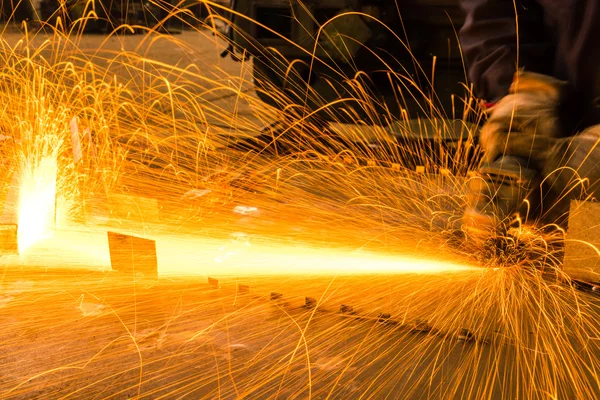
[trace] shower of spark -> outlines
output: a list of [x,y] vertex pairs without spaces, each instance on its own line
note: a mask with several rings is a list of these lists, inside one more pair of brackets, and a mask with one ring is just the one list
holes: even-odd
[[[274,88],[268,93],[284,112],[264,104],[253,94],[249,61],[233,65],[218,58],[229,40],[213,28],[215,16],[179,38],[150,28],[139,36],[86,37],[60,30],[0,39],[0,127],[2,164],[19,177],[19,255],[1,257],[4,270],[0,284],[0,349],[4,355],[0,397],[75,397],[312,398],[380,398],[390,394],[396,398],[596,398],[600,390],[599,307],[592,294],[575,291],[560,269],[562,232],[523,226],[515,230],[503,249],[491,249],[461,236],[460,224],[475,146],[474,128],[465,122],[461,127],[464,139],[453,148],[428,146],[424,131],[406,130],[405,119],[381,114],[386,107],[355,76],[346,78],[347,102],[361,105],[363,114],[336,109],[306,87],[306,101],[320,105],[324,113],[356,122],[332,127],[345,141],[326,135],[303,108]],[[106,230],[155,239],[160,277],[158,283],[105,272],[110,266]],[[252,151],[232,144],[255,136],[263,125],[281,120],[286,129]],[[436,139],[452,134],[457,126],[431,119]],[[390,69],[388,78],[403,88],[405,77]],[[399,126],[398,141],[384,127],[388,122]],[[217,286],[198,283],[206,275],[219,279]],[[465,109],[471,113],[472,99],[464,99]],[[5,190],[12,176],[3,176]],[[373,138],[377,146],[364,145]]]

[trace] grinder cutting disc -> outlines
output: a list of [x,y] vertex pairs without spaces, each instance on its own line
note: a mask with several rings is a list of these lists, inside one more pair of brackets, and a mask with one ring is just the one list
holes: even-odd
[[463,223],[463,228],[469,236],[483,239],[504,234],[504,230],[510,226],[532,187],[537,175],[534,170],[524,167],[527,163],[515,157],[505,156],[491,163],[487,163],[481,166],[476,177],[470,179],[467,197],[468,206],[465,211]]

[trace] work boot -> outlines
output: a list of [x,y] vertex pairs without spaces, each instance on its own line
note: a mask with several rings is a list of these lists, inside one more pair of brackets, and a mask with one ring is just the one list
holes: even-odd
[[463,222],[463,229],[468,236],[477,239],[485,239],[498,236],[504,236],[505,230],[513,224],[524,201],[534,185],[537,176],[537,172],[524,166],[528,164],[519,158],[508,156],[504,156],[491,163],[486,163],[480,167],[476,177],[472,178],[469,182],[467,197],[467,207],[465,211]]

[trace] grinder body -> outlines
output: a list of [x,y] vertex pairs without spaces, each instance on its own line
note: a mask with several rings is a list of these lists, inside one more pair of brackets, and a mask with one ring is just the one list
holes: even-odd
[[487,238],[499,235],[504,235],[506,230],[528,212],[526,199],[536,185],[538,174],[534,169],[529,168],[527,160],[511,156],[504,156],[491,163],[484,163],[469,181],[467,197],[467,206],[464,217],[463,228],[466,234],[475,238]]

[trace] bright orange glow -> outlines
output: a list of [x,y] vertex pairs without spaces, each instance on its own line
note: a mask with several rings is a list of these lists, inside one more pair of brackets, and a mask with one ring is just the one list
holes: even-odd
[[18,226],[18,246],[21,253],[25,252],[33,245],[39,241],[52,235],[55,221],[55,210],[57,163],[53,157],[45,157],[38,161],[24,167],[21,176],[21,180],[19,197]]
[[159,264],[159,270],[162,274],[195,275],[306,275],[310,276],[321,275],[388,274],[407,273],[434,273],[463,270],[469,267],[447,261],[424,259],[395,254],[380,254],[340,249],[327,249],[297,245],[235,243],[210,240],[203,238],[179,240],[157,240],[157,249]]
[[[274,243],[252,243],[240,240],[219,240],[206,237],[179,237],[171,235],[161,235],[149,238],[156,240],[159,275],[235,276],[304,275],[312,276],[321,275],[392,274],[427,274],[467,270],[475,268],[464,264],[447,260],[437,260],[399,254],[374,253],[365,251],[351,251],[337,248],[327,249],[302,245],[297,246]],[[47,267],[78,267],[106,270],[110,270],[110,259],[106,232],[98,229],[73,229],[69,230],[59,230],[30,247],[30,251],[19,257],[19,262],[28,266]],[[16,262],[7,258],[5,262]]]

